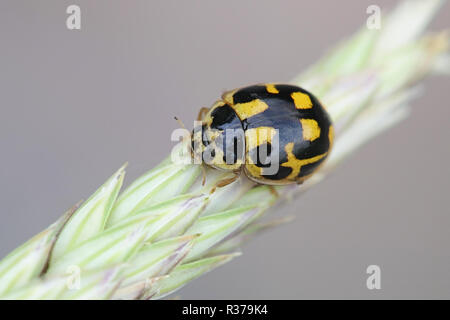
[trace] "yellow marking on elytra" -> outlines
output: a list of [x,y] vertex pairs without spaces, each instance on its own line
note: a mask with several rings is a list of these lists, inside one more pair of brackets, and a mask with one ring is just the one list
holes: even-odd
[[249,151],[263,144],[268,143],[272,143],[273,137],[277,134],[277,130],[272,127],[259,127],[257,128],[251,128],[246,130],[245,133],[246,163],[245,167],[248,174],[252,177],[256,179],[260,179],[263,174],[263,168],[256,166],[256,165],[250,155]]
[[257,166],[254,164],[250,163],[246,163],[245,168],[245,169],[247,172],[247,174],[256,179],[260,179],[263,173],[262,170],[262,168]]
[[246,150],[247,152],[252,149],[255,148],[260,145],[267,143],[272,143],[273,138],[277,132],[276,128],[270,127],[259,127],[257,128],[251,128],[246,130],[245,133]]
[[293,92],[291,95],[292,98],[297,109],[309,109],[313,107],[313,105],[309,95],[301,92]]
[[303,139],[305,140],[312,141],[320,137],[320,133],[321,131],[319,126],[316,120],[312,119],[300,119],[300,121],[302,128]]
[[271,84],[267,84],[266,87],[266,89],[268,93],[277,94],[279,93],[279,90],[274,86],[276,85]]
[[256,99],[246,103],[239,103],[232,106],[235,111],[240,119],[241,120],[243,120],[263,112],[270,107],[263,101],[259,99]]
[[328,135],[329,143],[329,147],[330,149],[333,144],[334,140],[334,127],[331,125],[330,124]]
[[286,179],[291,180],[295,180],[299,174],[301,170],[302,166],[309,164],[314,163],[325,157],[328,153],[326,152],[320,155],[305,159],[297,159],[293,153],[293,151],[294,143],[290,142],[292,143],[288,143],[285,147],[285,150],[287,154],[288,160],[287,162],[281,164],[281,166],[288,167],[292,168],[292,172],[286,178]]
[[225,92],[222,96],[222,100],[226,103],[230,105],[233,105],[234,103],[234,99],[233,97],[236,92],[239,89],[235,89],[235,90]]

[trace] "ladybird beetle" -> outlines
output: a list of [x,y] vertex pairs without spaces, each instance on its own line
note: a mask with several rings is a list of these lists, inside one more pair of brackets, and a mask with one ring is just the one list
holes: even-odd
[[301,183],[313,174],[324,161],[330,152],[333,142],[333,127],[328,113],[315,96],[307,91],[297,86],[282,84],[259,84],[225,92],[220,99],[210,109],[202,108],[199,114],[199,124],[194,127],[192,138],[192,150],[194,157],[200,158],[210,166],[219,169],[239,173],[244,172],[248,178],[260,184],[277,185],[284,185],[292,183]]

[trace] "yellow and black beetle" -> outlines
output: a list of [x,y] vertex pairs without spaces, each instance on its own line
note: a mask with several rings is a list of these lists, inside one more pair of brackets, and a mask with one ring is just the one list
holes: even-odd
[[[307,91],[299,87],[285,84],[261,84],[241,88],[226,92],[210,109],[202,108],[199,114],[200,125],[194,127],[192,138],[192,148],[194,156],[202,160],[212,167],[238,173],[244,172],[248,178],[260,184],[277,185],[283,185],[293,183],[301,183],[315,172],[328,155],[331,149],[333,141],[333,127],[329,115],[316,97]],[[276,159],[277,171],[268,173],[267,169],[271,164],[272,159]],[[266,156],[260,154],[263,148],[266,152]],[[279,145],[274,149],[274,140]]]

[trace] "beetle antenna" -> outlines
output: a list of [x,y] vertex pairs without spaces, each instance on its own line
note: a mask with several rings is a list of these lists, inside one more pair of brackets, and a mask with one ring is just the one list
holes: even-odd
[[178,117],[174,116],[174,118],[179,124],[182,128],[186,129],[185,125],[184,124]]
[[[189,134],[189,140],[192,139],[192,133],[188,130],[187,129],[184,124],[178,117],[174,116],[174,118],[179,124],[182,128],[188,131],[188,132]],[[193,149],[190,143],[189,144],[189,149],[191,150],[191,154],[193,154]],[[183,141],[184,141],[186,137],[183,137]]]

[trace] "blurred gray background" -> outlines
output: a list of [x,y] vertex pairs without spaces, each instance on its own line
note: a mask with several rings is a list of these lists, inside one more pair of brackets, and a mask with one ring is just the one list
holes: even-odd
[[[3,256],[54,221],[69,207],[81,199],[85,199],[125,161],[129,161],[126,184],[158,163],[171,150],[170,133],[179,125],[172,119],[175,114],[190,125],[199,108],[210,105],[224,90],[257,82],[287,82],[322,55],[326,49],[365,24],[367,5],[378,4],[383,10],[392,6],[393,1],[272,1],[266,0],[190,1],[35,1],[1,0],[0,5],[0,201],[0,256]],[[442,77],[426,80],[426,93],[416,101],[410,118],[362,148],[327,180],[284,209],[284,213],[294,213],[297,217],[295,221],[263,235],[244,248],[244,255],[190,284],[178,293],[183,298],[243,298],[288,298],[450,298],[450,212],[449,208],[450,172],[449,80]],[[82,7],[82,28],[79,32],[66,29],[66,9],[72,3]],[[366,289],[366,267],[372,264],[380,265],[382,273],[382,290]],[[450,19],[450,7],[446,4],[432,25],[432,29],[446,28]]]

